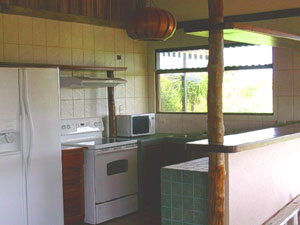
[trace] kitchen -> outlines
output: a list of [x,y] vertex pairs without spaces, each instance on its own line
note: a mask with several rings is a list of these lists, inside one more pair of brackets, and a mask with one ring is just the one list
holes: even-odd
[[[154,74],[155,66],[154,49],[162,49],[192,46],[207,45],[207,39],[189,36],[179,29],[174,37],[166,42],[158,43],[150,43],[134,41],[127,36],[126,31],[122,29],[70,22],[16,15],[0,14],[0,32],[4,35],[0,35],[0,62],[47,64],[68,65],[91,67],[127,67],[127,71],[119,71],[115,73],[116,77],[125,79],[128,83],[117,86],[115,91],[116,105],[116,114],[136,114],[156,112],[155,100],[155,83]],[[273,94],[274,104],[274,115],[224,115],[226,130],[230,132],[236,132],[242,130],[254,130],[300,120],[299,66],[298,61],[300,52],[296,49],[273,48],[274,90]],[[86,88],[76,89],[62,88],[60,92],[60,120],[102,117],[106,128],[108,123],[107,88],[94,89]],[[202,114],[179,114],[157,113],[156,118],[156,133],[165,133],[187,134],[207,131],[207,116]],[[284,26],[290,19],[282,19],[278,22],[266,21],[258,22],[263,26],[288,32],[299,34],[298,26],[299,22],[295,20],[288,26]],[[288,6],[279,5],[277,9],[293,8],[299,7],[299,3],[292,0]],[[67,77],[83,74],[79,72],[61,71],[60,76]],[[236,14],[247,13],[238,11],[243,3],[239,3],[228,14]],[[107,77],[102,71],[98,74],[87,72],[88,76]],[[170,8],[169,3],[160,3],[160,7]],[[259,11],[270,11],[267,5]],[[173,6],[175,12],[182,11]],[[255,11],[254,5],[248,12]],[[186,9],[184,14],[188,14],[190,9]],[[178,12],[179,20],[183,19]]]

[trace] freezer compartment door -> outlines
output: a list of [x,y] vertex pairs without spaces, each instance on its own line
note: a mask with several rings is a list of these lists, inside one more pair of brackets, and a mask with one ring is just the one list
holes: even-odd
[[0,224],[15,225],[25,225],[25,214],[23,192],[24,191],[23,186],[23,182],[21,154],[20,152],[16,152],[12,153],[1,153],[0,156],[0,210]]
[[61,154],[59,116],[59,98],[58,69],[52,69],[28,68],[24,70],[24,79],[27,86],[27,94],[25,94],[27,101],[29,123],[28,124],[30,132],[29,138],[30,140],[28,157],[28,180],[29,220],[31,225],[64,225],[63,210],[62,175]]
[[134,194],[138,192],[137,185],[137,150],[138,149],[134,148],[129,150],[125,150],[103,154],[96,152],[95,161],[95,174],[96,196],[96,203],[101,203],[122,197]]

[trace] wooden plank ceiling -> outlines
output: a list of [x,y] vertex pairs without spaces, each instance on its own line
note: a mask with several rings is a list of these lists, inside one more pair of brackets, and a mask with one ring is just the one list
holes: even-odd
[[67,21],[99,25],[114,27],[124,27],[128,16],[134,9],[144,7],[146,4],[146,0],[0,0],[0,12],[3,13],[39,17],[43,18]]

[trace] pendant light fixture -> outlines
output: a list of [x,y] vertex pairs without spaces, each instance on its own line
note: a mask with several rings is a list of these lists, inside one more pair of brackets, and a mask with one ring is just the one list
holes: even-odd
[[173,36],[176,30],[177,26],[177,22],[175,17],[169,12],[165,10],[157,8],[152,8],[150,0],[150,7],[140,8],[135,10],[129,17],[127,23],[126,29],[128,36],[135,40],[150,41],[164,41],[168,39]]

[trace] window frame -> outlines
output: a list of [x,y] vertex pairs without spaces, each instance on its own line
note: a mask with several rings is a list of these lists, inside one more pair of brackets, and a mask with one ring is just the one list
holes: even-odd
[[[158,53],[165,52],[196,50],[197,49],[208,49],[208,45],[203,45],[199,46],[195,46],[183,47],[173,48],[155,49],[155,83],[156,105],[156,113],[161,114],[178,114],[207,115],[207,112],[161,112],[161,104],[160,99],[161,101],[160,90],[160,74],[181,73],[185,74],[191,72],[208,72],[207,68],[195,68],[173,69],[157,69]],[[274,61],[272,64],[252,66],[228,66],[224,67],[224,71],[246,70],[257,69],[273,69],[272,80],[272,94],[273,96],[272,101],[273,108],[271,113],[249,113],[227,112],[223,112],[224,115],[261,115],[270,116],[274,115]],[[224,44],[224,47],[232,47],[247,46],[251,46],[251,44],[231,43],[229,44]]]

